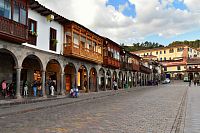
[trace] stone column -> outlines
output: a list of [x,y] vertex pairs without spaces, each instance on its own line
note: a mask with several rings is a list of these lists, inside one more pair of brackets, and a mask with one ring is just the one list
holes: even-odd
[[99,76],[97,76],[96,79],[96,92],[100,91],[99,90]]
[[20,84],[21,72],[21,68],[16,68],[17,75],[15,76],[17,76],[16,79],[16,95],[17,99],[21,98],[20,89]]
[[87,79],[87,85],[86,92],[88,92],[89,94],[90,90],[89,87],[90,89],[90,75],[88,73],[87,76],[88,74]]
[[64,73],[61,73],[60,78],[61,85],[60,88],[60,94],[63,95],[64,95]]
[[106,74],[104,72],[104,86],[103,84],[104,88],[104,91],[106,91]]
[[46,83],[45,78],[45,71],[42,71],[42,89],[43,97],[48,97],[46,96],[46,92],[45,81]]

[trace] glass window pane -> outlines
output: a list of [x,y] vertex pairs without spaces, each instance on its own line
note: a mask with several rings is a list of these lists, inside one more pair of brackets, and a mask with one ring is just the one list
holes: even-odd
[[31,31],[34,32],[36,32],[34,30],[35,28],[33,27],[35,27],[33,22],[31,22]]
[[4,0],[0,0],[0,16],[4,16]]
[[79,45],[79,35],[75,33],[73,33],[73,40],[74,44]]
[[5,1],[5,6],[4,17],[11,19],[11,8],[10,1],[8,0]]
[[20,9],[20,23],[26,25],[26,10],[25,10],[21,8]]
[[14,21],[19,22],[19,6],[15,5],[14,4],[14,8],[13,19]]

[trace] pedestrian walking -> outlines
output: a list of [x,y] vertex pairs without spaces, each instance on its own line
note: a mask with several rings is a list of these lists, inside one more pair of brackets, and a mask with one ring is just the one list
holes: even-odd
[[52,84],[50,87],[51,92],[51,96],[54,96],[54,86]]
[[51,79],[52,78],[49,78],[47,84],[48,89],[49,93],[50,96],[51,94],[51,88],[50,87],[52,86],[53,82]]
[[28,96],[28,83],[29,82],[25,81],[24,86],[24,97]]
[[2,90],[2,94],[5,100],[6,92],[6,80],[3,80],[1,84]]
[[33,87],[34,97],[38,96],[37,95],[37,81],[35,79],[33,82],[32,89]]
[[117,82],[114,80],[113,82],[114,90],[117,90]]

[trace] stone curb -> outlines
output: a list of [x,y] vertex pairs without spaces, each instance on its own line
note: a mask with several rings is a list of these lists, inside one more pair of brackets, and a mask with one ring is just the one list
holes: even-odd
[[[70,101],[72,100],[68,101],[67,101],[63,103],[52,105],[50,105],[39,107],[34,108],[30,109],[26,109],[15,112],[5,113],[0,115],[0,117],[4,117],[9,115],[13,115],[29,112],[39,110],[47,108],[55,107],[64,105],[68,105],[81,102],[82,101],[86,101],[92,99],[96,99],[106,97],[115,95],[120,93],[124,93],[127,91],[123,90],[121,91],[109,91],[109,93],[106,93],[102,95],[96,95],[95,97],[95,95],[91,97],[85,97],[78,99],[80,98],[75,99],[77,98],[73,98],[76,100]],[[55,100],[59,98],[54,98],[56,99],[52,99],[50,100]],[[69,98],[67,97],[63,97],[62,99],[65,98]],[[41,101],[39,100],[35,101],[37,102]],[[19,104],[23,102],[21,102],[16,103]],[[14,102],[12,105],[16,105]],[[34,103],[33,101],[32,103]]]
[[[116,91],[114,90],[110,90],[99,92],[93,92],[84,94],[81,94],[79,98],[78,97],[78,101],[80,101],[86,99],[86,100],[91,99],[99,98],[108,96],[112,95],[116,94],[114,93],[119,93],[123,91],[124,92],[132,90],[134,90],[132,91],[137,90],[143,88],[152,87],[150,86],[140,86],[142,87],[137,87],[131,88],[127,90],[123,89],[120,89]],[[57,100],[67,98],[69,98],[69,95],[64,95],[66,96],[60,96],[49,98],[41,98],[31,99],[27,99],[11,100],[8,101],[6,100],[2,102],[0,102],[0,107],[3,106],[10,105],[10,106],[14,105],[25,104],[34,103],[46,101]],[[88,96],[89,96],[91,95],[91,97],[88,98]],[[94,94],[93,96],[92,93]],[[77,101],[77,100],[73,100],[76,101]],[[113,92],[114,94],[112,94]],[[69,102],[71,102],[70,100]],[[84,98],[85,97],[87,98]]]

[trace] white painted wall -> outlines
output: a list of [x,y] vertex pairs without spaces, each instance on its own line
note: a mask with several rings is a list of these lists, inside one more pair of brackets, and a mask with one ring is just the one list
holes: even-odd
[[[50,21],[52,22],[47,21],[46,17],[44,16],[42,16],[38,13],[37,12],[30,9],[29,10],[28,18],[30,18],[36,21],[37,21],[37,42],[36,46],[31,45],[26,43],[24,43],[24,45],[38,49],[58,54],[62,54],[63,49],[62,44],[63,46],[63,35],[64,31],[63,30],[63,26],[57,22],[55,21]],[[57,30],[57,40],[58,40],[56,52],[54,51],[49,50],[49,43],[50,31],[50,27],[51,27]]]

